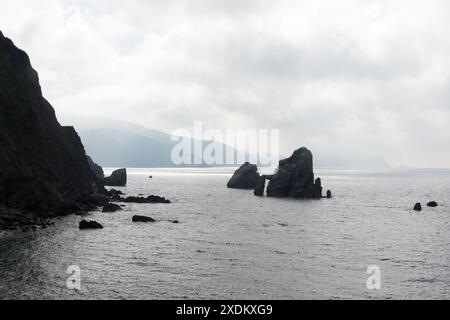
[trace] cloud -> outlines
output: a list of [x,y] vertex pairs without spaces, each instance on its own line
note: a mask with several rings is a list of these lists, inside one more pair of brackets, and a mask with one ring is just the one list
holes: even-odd
[[124,119],[162,130],[171,131],[180,127],[191,128],[194,120],[203,120],[206,127],[221,128],[249,127],[281,129],[282,145],[286,154],[299,145],[308,145],[311,149],[382,154],[390,163],[423,166],[448,166],[450,160],[448,124],[450,104],[450,40],[446,32],[450,27],[450,4],[443,0],[419,1],[362,1],[356,0],[282,1],[187,1],[49,0],[45,1],[19,0],[14,1],[0,0],[0,17],[2,32],[30,54],[33,65],[39,72],[44,93],[58,113],[66,112],[108,116]]

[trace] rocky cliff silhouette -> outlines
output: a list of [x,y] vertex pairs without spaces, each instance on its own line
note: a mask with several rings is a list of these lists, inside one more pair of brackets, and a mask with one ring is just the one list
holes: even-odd
[[42,218],[67,214],[78,211],[88,210],[104,202],[102,181],[91,171],[81,140],[73,127],[62,127],[58,122],[53,108],[42,95],[37,72],[32,67],[28,56],[0,32],[0,199],[0,228],[11,225],[20,224],[22,220],[30,221],[30,217]]

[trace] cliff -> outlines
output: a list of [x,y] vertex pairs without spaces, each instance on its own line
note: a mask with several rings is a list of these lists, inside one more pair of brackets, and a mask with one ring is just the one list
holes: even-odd
[[84,148],[78,135],[72,127],[62,127],[57,121],[54,110],[42,95],[37,72],[32,67],[26,53],[18,48],[0,32],[0,192],[0,227],[8,223],[1,220],[6,212],[18,212],[45,217],[66,214],[90,208],[104,200],[96,193],[104,191],[102,183],[90,169]]

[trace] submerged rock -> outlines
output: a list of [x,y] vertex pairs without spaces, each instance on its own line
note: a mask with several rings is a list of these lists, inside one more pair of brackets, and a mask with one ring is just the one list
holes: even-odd
[[79,229],[102,229],[103,227],[101,224],[95,221],[91,221],[83,220],[79,222]]
[[255,188],[260,177],[259,173],[257,171],[257,166],[246,161],[240,168],[236,170],[232,177],[227,184],[227,188],[246,189],[255,189]]
[[114,212],[122,210],[122,207],[119,205],[113,203],[109,203],[103,207],[102,212]]
[[421,203],[416,203],[413,209],[416,211],[422,211],[422,208]]
[[132,217],[132,221],[135,222],[155,222],[155,220],[153,218],[145,216],[138,215],[135,215]]
[[271,178],[267,188],[267,195],[270,197],[282,197],[305,198],[322,198],[322,187],[320,178],[314,180],[313,165],[313,157],[311,152],[307,148],[303,147],[294,152],[289,158],[280,161],[277,171]]
[[438,206],[437,202],[433,201],[429,202],[427,204],[428,207],[437,207]]
[[105,178],[104,183],[105,181],[105,186],[126,186],[127,180],[127,173],[126,168],[122,168],[122,169],[115,170],[111,175],[111,176]]

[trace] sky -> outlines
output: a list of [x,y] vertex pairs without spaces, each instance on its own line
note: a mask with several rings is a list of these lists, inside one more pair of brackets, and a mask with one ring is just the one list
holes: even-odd
[[247,128],[280,130],[281,153],[288,154],[295,148],[305,145],[314,151],[347,154],[381,155],[393,166],[450,167],[450,2],[446,0],[392,0],[388,1],[364,0],[265,1],[249,0],[129,0],[125,1],[113,0],[0,0],[0,30],[29,54],[34,68],[38,71],[44,95],[59,114],[64,113],[103,116],[125,120],[168,132],[182,128],[193,130],[194,121],[202,121],[205,128],[220,129]]

